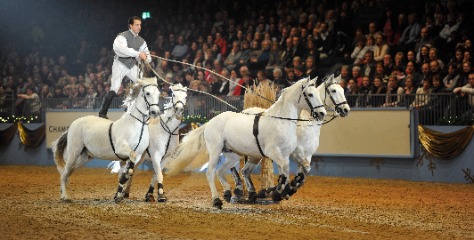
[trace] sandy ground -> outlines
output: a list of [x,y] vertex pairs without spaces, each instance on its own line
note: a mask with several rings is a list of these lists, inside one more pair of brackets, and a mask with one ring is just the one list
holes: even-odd
[[[204,173],[183,174],[173,177],[165,177],[165,188],[169,201],[165,203],[147,203],[143,201],[152,174],[148,171],[136,171],[131,197],[118,205],[112,200],[117,186],[117,178],[105,169],[82,168],[71,176],[69,187],[73,203],[64,203],[59,200],[59,175],[55,167],[0,166],[2,193],[0,200],[0,239],[279,239],[474,239],[474,184],[449,184],[371,179],[357,179],[326,177],[309,177],[303,187],[290,199],[277,204],[261,204],[249,205],[224,203],[223,210],[217,210],[212,207],[208,185]],[[254,176],[256,187],[258,183],[258,176]]]

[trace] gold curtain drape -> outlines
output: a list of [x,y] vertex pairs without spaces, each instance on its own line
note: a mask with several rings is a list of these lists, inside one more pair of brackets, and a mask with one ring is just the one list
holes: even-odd
[[469,126],[454,132],[448,133],[442,133],[425,127],[421,125],[418,126],[419,135],[419,139],[422,145],[430,155],[447,160],[452,159],[460,154],[466,147],[470,142],[474,133],[474,126]]
[[8,145],[13,138],[17,130],[17,124],[12,123],[10,126],[3,130],[0,130],[0,147],[2,147]]
[[20,140],[23,145],[27,147],[31,147],[33,148],[39,146],[45,137],[45,124],[41,124],[41,126],[36,129],[32,130],[33,129],[28,129],[22,122],[18,122],[18,131]]

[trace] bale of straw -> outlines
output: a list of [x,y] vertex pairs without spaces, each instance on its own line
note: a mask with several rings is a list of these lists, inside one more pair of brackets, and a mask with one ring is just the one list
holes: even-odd
[[[244,109],[255,107],[265,108],[266,109],[270,107],[276,99],[276,95],[278,88],[273,83],[265,82],[261,82],[258,86],[254,83],[251,88],[246,90],[244,97]],[[267,158],[263,158],[261,161],[261,189],[266,189],[274,185],[273,164],[271,159]],[[241,163],[242,166],[244,157],[242,158]],[[271,102],[267,100],[273,101]]]

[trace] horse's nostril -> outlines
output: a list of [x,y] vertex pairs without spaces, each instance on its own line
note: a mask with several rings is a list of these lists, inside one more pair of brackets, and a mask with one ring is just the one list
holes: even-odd
[[154,115],[156,115],[156,111],[152,111],[150,112]]

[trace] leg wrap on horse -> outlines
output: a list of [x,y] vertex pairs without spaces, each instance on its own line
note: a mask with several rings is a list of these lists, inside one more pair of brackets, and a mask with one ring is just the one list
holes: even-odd
[[283,200],[282,195],[285,191],[285,185],[287,177],[283,174],[279,175],[278,184],[276,188],[272,193],[272,200],[275,201],[279,201]]
[[103,100],[99,113],[99,117],[106,118],[107,118],[107,113],[112,101],[116,94],[115,91],[111,90],[104,96]]
[[158,183],[158,194],[164,194],[164,188],[162,183]]
[[225,190],[223,196],[223,197],[226,202],[230,202],[232,197],[232,194],[230,190]]
[[132,161],[128,161],[127,164],[125,172],[125,174],[128,174],[129,176],[133,176],[133,172],[134,166],[135,165]]
[[167,198],[164,192],[163,184],[162,183],[158,183],[158,202],[166,202],[167,200]]
[[149,189],[147,193],[149,193],[153,194],[154,190],[154,187],[150,185]]
[[145,198],[145,202],[155,202],[155,200],[153,196],[154,188],[151,184],[150,186],[147,193],[146,192]]

